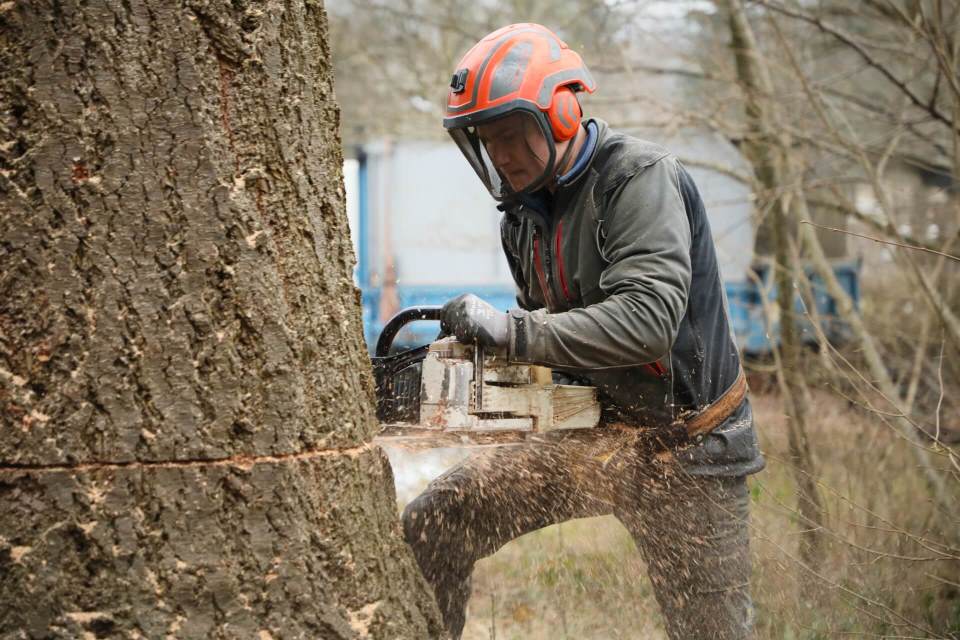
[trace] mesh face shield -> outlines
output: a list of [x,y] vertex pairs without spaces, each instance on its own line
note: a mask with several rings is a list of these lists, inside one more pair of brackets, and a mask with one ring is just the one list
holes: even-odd
[[523,193],[530,193],[540,188],[552,178],[556,168],[556,148],[546,120],[541,113],[523,110],[514,110],[500,117],[475,124],[449,129],[449,133],[494,199],[502,201]]

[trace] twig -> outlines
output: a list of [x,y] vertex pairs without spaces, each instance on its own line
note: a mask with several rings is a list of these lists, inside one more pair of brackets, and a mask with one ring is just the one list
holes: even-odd
[[924,247],[907,244],[879,238],[842,229],[819,224],[813,222],[808,220],[801,220],[801,224],[808,224],[815,227],[867,239],[880,243],[893,245],[901,247],[925,252],[937,255],[960,262],[960,257]]
[[938,401],[935,414],[935,428],[934,441],[939,443],[941,428],[941,412],[945,391],[943,379],[943,370],[944,352],[945,340],[941,339],[941,344],[938,367],[938,379],[940,390]]
[[960,583],[954,582],[933,574],[924,574],[928,577],[932,579],[954,587],[960,587]]
[[491,599],[491,617],[490,636],[490,640],[496,640],[496,625],[495,621],[496,613],[496,596],[495,592],[492,592],[490,597]]
[[821,31],[832,36],[858,53],[867,63],[878,71],[908,97],[912,103],[952,129],[954,125],[953,121],[937,109],[935,105],[929,104],[914,93],[905,82],[896,77],[887,67],[879,62],[867,51],[865,47],[844,31],[815,17],[766,0],[749,0],[778,13],[812,24]]

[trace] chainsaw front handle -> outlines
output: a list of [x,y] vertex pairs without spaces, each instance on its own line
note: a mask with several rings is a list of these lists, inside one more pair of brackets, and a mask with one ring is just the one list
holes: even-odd
[[378,338],[375,350],[375,357],[384,357],[388,355],[394,339],[401,329],[409,323],[422,320],[440,321],[442,316],[442,306],[436,305],[423,305],[425,306],[410,307],[402,310],[392,317],[384,326]]

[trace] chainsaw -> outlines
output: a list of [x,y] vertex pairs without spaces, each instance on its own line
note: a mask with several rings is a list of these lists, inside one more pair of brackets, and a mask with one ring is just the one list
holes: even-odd
[[407,324],[419,320],[441,320],[441,306],[419,306],[402,310],[386,323],[378,338],[372,363],[375,380],[378,418],[382,428],[377,440],[382,443],[413,448],[501,445],[527,441],[547,432],[562,429],[593,429],[601,418],[595,387],[554,383],[551,368],[533,365],[509,363],[503,350],[485,348],[478,344],[462,344],[453,337],[442,337],[431,343],[394,354],[390,353],[396,337]]

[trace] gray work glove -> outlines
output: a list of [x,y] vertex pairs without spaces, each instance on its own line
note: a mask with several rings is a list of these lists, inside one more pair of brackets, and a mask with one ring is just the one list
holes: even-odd
[[473,294],[463,294],[447,302],[442,308],[441,330],[444,334],[453,335],[462,343],[471,344],[475,341],[485,347],[493,347],[506,348],[509,341],[509,318],[507,314],[497,309]]

